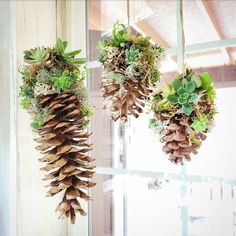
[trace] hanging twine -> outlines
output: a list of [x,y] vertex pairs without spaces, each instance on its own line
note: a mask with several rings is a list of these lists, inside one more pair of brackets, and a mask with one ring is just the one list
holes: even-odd
[[185,38],[184,29],[183,14],[183,2],[184,1],[180,0],[180,5],[179,12],[180,16],[181,32],[181,42],[182,58],[182,72],[184,76],[185,73]]
[[130,2],[131,1],[127,0],[127,15],[128,23],[127,27],[129,28],[127,28],[129,35],[131,31],[130,26]]

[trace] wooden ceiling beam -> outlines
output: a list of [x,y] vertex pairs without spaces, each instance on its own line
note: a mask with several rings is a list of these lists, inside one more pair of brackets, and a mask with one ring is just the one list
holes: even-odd
[[[171,47],[157,32],[147,21],[143,19],[137,22],[133,25],[132,26],[138,31],[145,34],[145,35],[149,36],[154,43],[158,43],[159,44],[163,47],[167,49],[167,48],[171,48]],[[176,64],[177,60],[176,56],[172,56],[171,58]]]
[[142,20],[135,23],[135,24],[141,32],[142,32],[148,36],[150,36],[154,43],[159,43],[162,47],[166,48],[170,48],[171,46],[163,39],[149,23],[145,20]]
[[[199,0],[201,1],[196,1],[201,12],[209,22],[212,26],[212,27],[215,31],[217,35],[220,40],[224,39],[224,36],[218,23],[214,13],[209,4],[208,1],[204,0]],[[230,53],[229,49],[225,48],[221,48],[221,50],[223,54],[226,58],[228,64],[234,64],[234,61]]]
[[[235,87],[236,85],[236,79],[235,75],[236,73],[236,69],[235,65],[226,65],[222,66],[218,66],[199,68],[195,68],[194,71],[198,74],[199,74],[206,71],[212,74],[213,78],[214,84],[217,88],[231,87]],[[158,84],[158,88],[159,87],[163,86],[166,82],[170,82],[174,78],[176,73],[174,72],[165,72],[167,73],[162,73],[162,79],[160,84]]]

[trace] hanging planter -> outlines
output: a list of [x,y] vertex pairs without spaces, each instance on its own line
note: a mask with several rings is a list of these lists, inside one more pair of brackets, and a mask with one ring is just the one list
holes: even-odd
[[152,45],[149,37],[144,37],[139,34],[133,35],[127,32],[124,25],[118,22],[114,25],[111,38],[100,41],[98,46],[101,53],[100,61],[103,65],[103,78],[102,82],[103,96],[112,114],[112,119],[115,121],[119,119],[125,122],[130,114],[137,118],[142,111],[145,105],[145,101],[148,100],[149,95],[152,91],[152,85],[153,87],[160,77],[159,67],[164,55],[164,49],[157,45]]
[[75,58],[82,51],[79,50],[66,53],[67,42],[57,38],[56,46],[52,48],[47,48],[43,47],[30,49],[24,52],[24,57],[25,61],[28,65],[23,66],[20,71],[22,75],[23,84],[20,89],[21,102],[21,106],[29,112],[33,120],[31,125],[34,131],[38,132],[39,138],[34,140],[40,144],[35,149],[40,150],[43,155],[39,160],[47,165],[40,169],[48,172],[44,180],[49,180],[48,188],[50,187],[47,196],[53,196],[62,191],[62,199],[56,210],[60,213],[60,218],[70,217],[72,223],[75,223],[76,218],[75,213],[79,212],[82,215],[86,215],[77,198],[81,198],[88,201],[90,198],[82,189],[91,187],[96,184],[87,180],[92,177],[94,173],[91,169],[95,168],[89,163],[95,160],[87,154],[92,149],[87,140],[91,134],[86,131],[86,127],[89,122],[89,117],[91,114],[90,107],[87,103],[87,93],[83,83],[86,76],[86,70],[81,64],[85,63],[84,59]]
[[152,110],[156,116],[150,120],[150,127],[154,129],[160,136],[161,141],[164,145],[162,150],[167,154],[169,154],[169,160],[176,164],[181,163],[182,165],[185,160],[189,161],[192,153],[197,155],[197,149],[201,146],[202,141],[206,139],[206,135],[211,129],[216,111],[214,100],[216,95],[211,76],[209,73],[205,72],[198,75],[193,70],[186,69],[186,73],[177,75],[177,76],[172,83],[167,83],[159,92],[155,94],[152,100]]

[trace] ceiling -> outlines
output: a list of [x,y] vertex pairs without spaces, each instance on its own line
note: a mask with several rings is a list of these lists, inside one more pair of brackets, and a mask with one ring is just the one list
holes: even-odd
[[[186,45],[202,43],[231,38],[236,38],[236,28],[234,25],[236,21],[236,0],[183,0],[184,14],[184,28]],[[166,48],[175,47],[177,43],[176,20],[176,0],[130,0],[130,19],[133,29],[146,35],[150,36],[154,43],[159,43]],[[89,0],[89,29],[95,31],[101,31],[103,35],[111,31],[113,24],[118,20],[123,23],[127,23],[127,0]],[[186,54],[186,62],[189,66],[194,68],[207,67],[215,67],[235,64],[236,58],[236,47],[222,48]],[[162,72],[177,71],[177,66],[176,57],[168,57],[162,67]]]

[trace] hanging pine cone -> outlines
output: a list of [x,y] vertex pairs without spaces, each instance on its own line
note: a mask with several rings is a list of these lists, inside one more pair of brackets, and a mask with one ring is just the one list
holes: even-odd
[[[112,112],[112,118],[115,122],[118,119],[122,119],[120,120],[125,121],[128,119],[128,115],[132,115],[136,118],[140,115],[138,114],[143,112],[143,108],[145,105],[144,100],[148,100],[148,96],[152,90],[138,82],[139,81],[128,80],[123,83],[123,87],[121,89],[121,85],[116,83],[114,80],[104,80],[102,84],[104,91],[103,97],[107,99],[112,101],[111,106],[110,104],[110,109]],[[123,89],[122,93],[119,92]]]
[[170,156],[169,160],[176,164],[182,164],[186,161],[191,161],[191,154],[198,154],[197,150],[206,138],[206,134],[213,122],[213,119],[216,112],[214,101],[215,95],[215,91],[210,74],[205,72],[198,76],[191,70],[186,69],[186,75],[178,75],[176,79],[171,84],[167,83],[153,98],[152,105],[152,109],[155,114],[155,118],[150,120],[150,126],[158,131],[162,143],[164,144],[163,149],[164,152]]
[[[161,138],[161,142],[164,143],[163,150],[164,152],[170,156],[169,160],[174,163],[177,164],[179,163],[183,165],[184,161],[189,161],[191,160],[190,155],[192,154],[196,154],[198,153],[197,149],[200,147],[201,141],[205,140],[206,139],[206,135],[205,134],[201,132],[194,134],[195,136],[195,140],[197,140],[197,144],[195,141],[195,143],[189,142],[188,133],[188,125],[184,125],[187,123],[181,121],[176,117],[169,120],[169,123],[165,128],[160,134]],[[167,118],[162,116],[163,115],[159,115],[158,117],[157,115],[157,120],[162,121],[167,120]]]
[[152,90],[153,85],[158,81],[160,76],[159,67],[160,62],[163,57],[164,50],[159,46],[151,44],[148,37],[143,37],[140,35],[132,35],[126,32],[124,25],[117,22],[114,26],[112,33],[113,34],[111,39],[106,39],[99,42],[99,46],[101,53],[100,62],[104,65],[103,78],[102,82],[103,96],[106,102],[111,111],[113,121],[120,119],[125,122],[130,114],[136,118],[143,112],[146,100],[147,101]]
[[[25,56],[30,64],[22,69],[23,83],[20,94],[23,98],[20,104],[30,112],[34,120],[31,127],[38,133],[39,137],[34,140],[40,144],[35,148],[40,151],[44,156],[38,160],[47,164],[41,170],[49,172],[43,180],[50,180],[49,189],[47,196],[53,196],[61,192],[62,194],[62,200],[56,209],[60,214],[59,218],[65,218],[69,217],[74,225],[76,218],[75,213],[79,212],[82,215],[86,215],[79,202],[78,199],[90,200],[90,198],[84,190],[93,186],[96,184],[88,180],[93,177],[93,173],[94,166],[90,163],[95,160],[87,154],[92,148],[88,141],[90,134],[86,130],[89,121],[88,117],[90,114],[89,107],[86,103],[86,92],[83,81],[85,77],[85,72],[82,67],[78,67],[73,64],[76,60],[81,64],[84,61],[73,57],[81,51],[76,51],[66,54],[65,49],[67,43],[58,39],[56,47],[52,49],[44,47],[27,51]],[[47,60],[51,57],[50,64]]]

